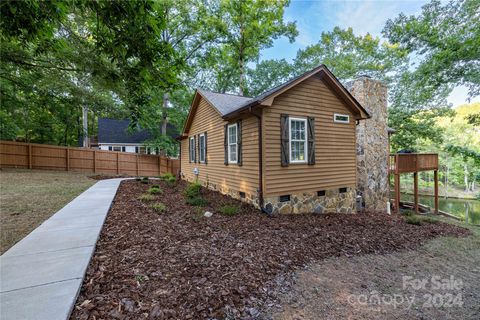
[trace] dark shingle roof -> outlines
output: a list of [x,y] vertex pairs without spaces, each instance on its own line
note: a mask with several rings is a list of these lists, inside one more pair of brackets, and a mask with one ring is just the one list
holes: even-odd
[[[120,120],[104,118],[100,118],[98,121],[98,143],[130,143],[139,144],[151,138],[152,136],[150,132],[144,129],[133,132],[128,132],[128,127],[130,123],[130,120]],[[172,138],[176,138],[178,135],[176,128],[168,122],[167,127],[167,135],[171,136]]]
[[202,89],[198,89],[198,92],[216,108],[221,114],[223,116],[236,110],[242,106],[253,98],[236,95],[231,94],[219,93],[208,91]]

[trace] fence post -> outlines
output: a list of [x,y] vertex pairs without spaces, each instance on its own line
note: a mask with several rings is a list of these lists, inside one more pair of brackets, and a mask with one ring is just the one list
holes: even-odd
[[93,170],[95,174],[97,170],[96,169],[96,150],[93,150]]
[[138,178],[139,174],[139,156],[140,155],[136,154],[136,175]]
[[70,167],[70,160],[69,149],[67,146],[66,151],[66,171],[69,171]]
[[32,146],[30,143],[28,146],[28,168],[31,169],[32,169],[33,165],[32,164]]
[[119,152],[117,152],[116,155],[116,165],[117,163],[116,170],[117,168],[116,172],[118,176],[119,172]]

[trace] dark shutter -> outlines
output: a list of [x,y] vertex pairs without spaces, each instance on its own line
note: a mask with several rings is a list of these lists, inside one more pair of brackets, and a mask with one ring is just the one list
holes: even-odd
[[281,166],[285,167],[289,165],[289,116],[285,114],[281,114],[280,124],[281,134]]
[[311,117],[308,117],[308,164],[311,165],[315,164],[315,119]]
[[240,166],[242,166],[242,120],[238,120],[237,125],[237,164]]
[[228,165],[228,124],[225,124],[224,127],[224,164],[227,165]]
[[205,132],[204,135],[204,161],[206,165],[207,163],[207,132]]
[[197,140],[196,138],[198,137],[194,136],[194,140],[193,151],[194,149],[193,156],[193,162],[196,163],[197,161],[197,147],[196,149],[197,144]]
[[200,147],[200,134],[199,134],[195,137],[197,137],[197,144],[196,149],[197,153],[196,160],[197,163],[200,163],[200,150],[201,152]]
[[189,163],[193,162],[192,161],[192,148],[191,139],[189,136],[188,141],[188,145],[189,159]]

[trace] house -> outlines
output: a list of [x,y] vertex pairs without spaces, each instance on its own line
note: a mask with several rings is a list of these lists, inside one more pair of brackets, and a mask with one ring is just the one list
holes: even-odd
[[[369,185],[362,189],[368,197],[373,194],[375,205],[381,200],[385,210],[388,199],[386,180],[388,175],[387,161],[388,144],[377,147],[361,146],[361,152],[358,151],[357,127],[371,117],[369,113],[325,66],[322,65],[256,97],[247,97],[218,93],[197,89],[181,136],[181,176],[188,181],[199,180],[204,186],[250,203],[269,213],[334,212],[351,212],[355,210],[357,193],[357,171],[359,177],[371,170],[379,175],[377,183],[379,191],[369,192]],[[361,130],[361,142],[369,145],[370,135],[387,138],[386,115],[386,88],[374,80],[362,79],[366,85],[363,91],[354,85],[355,92],[374,104],[385,108],[385,116],[376,116],[381,123],[371,132],[368,125]],[[384,95],[376,99],[364,91],[370,87]],[[383,162],[374,164],[381,169],[368,167],[374,157]],[[357,153],[361,154],[363,164],[357,163]],[[364,154],[372,149],[375,157]]]
[[[120,120],[105,118],[100,118],[98,121],[98,142],[97,142],[99,149],[104,150],[125,152],[145,154],[157,154],[158,150],[145,146],[145,142],[151,139],[152,137],[151,133],[147,130],[141,129],[131,132],[128,129],[130,124],[130,120]],[[175,127],[169,123],[167,125],[167,134],[175,139],[178,135]]]

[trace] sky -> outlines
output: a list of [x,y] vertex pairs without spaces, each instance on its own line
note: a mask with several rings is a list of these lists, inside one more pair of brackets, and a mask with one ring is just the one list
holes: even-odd
[[[275,40],[273,47],[263,50],[261,59],[280,59],[284,58],[290,61],[295,57],[298,49],[302,49],[311,44],[317,43],[321,33],[331,31],[336,26],[343,28],[352,27],[355,34],[364,35],[369,32],[372,36],[377,36],[383,39],[381,32],[387,20],[395,18],[402,12],[407,15],[418,15],[421,11],[421,7],[428,1],[408,0],[363,0],[335,0],[309,1],[291,0],[290,6],[285,11],[284,20],[289,21],[296,21],[299,34],[294,43],[290,43],[286,38]],[[455,106],[467,103],[467,87],[459,86],[453,91],[447,100]],[[480,97],[478,97],[472,101],[480,101]]]

